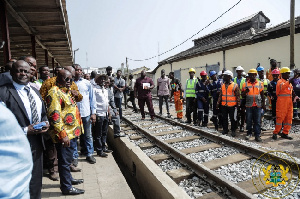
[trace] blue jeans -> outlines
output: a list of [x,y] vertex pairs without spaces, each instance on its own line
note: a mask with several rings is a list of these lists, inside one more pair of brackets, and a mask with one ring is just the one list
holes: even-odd
[[96,117],[95,130],[95,148],[97,152],[97,154],[101,154],[105,148],[106,141],[107,137],[108,124],[108,120],[107,116],[98,116]]
[[78,151],[77,143],[78,137],[71,139],[75,141],[71,142],[70,143],[70,148],[71,146],[74,150],[73,151],[73,159],[78,159],[79,156]]
[[120,133],[120,119],[119,115],[116,115],[111,109],[111,119],[113,124],[114,136],[119,135]]
[[[247,124],[246,128],[248,132],[247,131],[247,135],[251,135],[253,130],[254,130],[254,133],[255,137],[259,137],[261,132],[261,108],[254,106],[256,107],[246,107],[246,124]],[[252,125],[254,128],[254,129],[252,129]]]
[[122,97],[120,98],[114,97],[115,104],[118,109],[119,109],[119,114],[121,120],[122,118]]
[[74,148],[72,147],[76,145],[77,145],[77,139],[71,139],[70,142],[70,147],[63,147],[62,143],[57,143],[55,144],[57,152],[58,164],[58,168],[60,179],[60,186],[61,191],[66,191],[71,189],[72,188],[72,184],[71,182],[73,179],[70,170],[70,166],[72,162],[72,157]]
[[91,129],[91,125],[90,116],[86,116],[88,117],[83,117],[81,118],[83,123],[84,131],[83,138],[87,152],[87,156],[89,156],[93,155],[94,150],[93,143],[93,139]]

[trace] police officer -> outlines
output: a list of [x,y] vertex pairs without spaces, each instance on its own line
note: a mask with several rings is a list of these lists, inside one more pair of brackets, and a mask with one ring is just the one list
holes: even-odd
[[186,86],[184,96],[186,99],[186,113],[187,121],[184,123],[191,123],[191,112],[193,112],[193,122],[195,126],[197,123],[197,114],[196,95],[195,88],[198,81],[196,77],[195,79],[195,72],[196,72],[194,68],[190,68],[189,72],[190,78],[186,80]]
[[[206,127],[208,122],[209,106],[209,98],[208,100],[209,94],[209,81],[207,78],[207,74],[204,70],[200,73],[201,79],[202,80],[198,79],[198,83],[196,85],[196,94],[197,98],[198,116],[198,124],[199,126],[202,120],[202,126],[205,127]],[[203,116],[203,111],[204,113],[204,119]]]

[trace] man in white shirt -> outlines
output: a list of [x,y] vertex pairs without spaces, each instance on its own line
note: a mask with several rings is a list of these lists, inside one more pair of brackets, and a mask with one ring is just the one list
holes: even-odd
[[122,102],[123,92],[125,89],[125,80],[121,78],[122,72],[123,71],[119,70],[117,72],[117,77],[115,77],[114,94],[114,100],[116,105],[119,110],[120,119],[122,119]]

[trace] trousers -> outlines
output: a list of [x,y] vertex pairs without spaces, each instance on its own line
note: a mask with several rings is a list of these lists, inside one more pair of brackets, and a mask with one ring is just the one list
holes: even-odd
[[236,106],[228,107],[230,106],[223,106],[221,107],[222,113],[222,118],[223,122],[222,127],[223,125],[223,131],[226,133],[228,133],[229,129],[228,131],[228,116],[229,116],[231,124],[231,131],[235,131],[237,127],[237,118],[235,116]]
[[285,134],[288,134],[290,129],[291,129],[292,124],[293,112],[293,105],[292,98],[290,97],[284,97],[278,96],[276,104],[276,122],[275,129],[273,132],[273,134],[278,134],[280,131],[283,124],[283,131],[281,131]]
[[97,154],[101,154],[105,148],[107,136],[108,126],[108,120],[107,116],[98,116],[96,117],[95,130],[95,137],[96,135],[95,142],[95,147]]
[[73,179],[70,170],[70,165],[71,165],[74,148],[72,147],[76,144],[77,140],[78,139],[71,139],[70,142],[70,147],[63,147],[62,143],[57,143],[55,144],[57,152],[58,162],[58,168],[60,179],[60,190],[64,192],[71,189],[72,188],[72,184],[71,182]]
[[144,108],[146,102],[146,104],[151,117],[155,115],[152,102],[152,97],[150,96],[146,96],[148,97],[139,98],[138,100],[138,104],[141,112],[142,118],[145,118],[145,113]]
[[197,119],[197,105],[195,101],[195,98],[193,97],[186,97],[186,114],[187,120],[190,124],[191,120],[191,114],[193,111],[193,122],[196,123]]
[[[207,124],[208,123],[209,107],[209,103],[207,98],[207,102],[205,104],[202,100],[198,99],[197,101],[198,113],[198,121],[201,122],[202,120],[203,124]],[[204,116],[203,118],[203,114],[204,112]]]
[[183,118],[183,102],[181,98],[180,100],[180,97],[181,91],[175,91],[174,93],[174,97],[175,109],[177,114],[177,118]]
[[114,97],[115,104],[118,109],[119,109],[119,114],[121,120],[122,118],[122,97],[120,98]]
[[169,111],[169,105],[168,101],[169,95],[165,95],[163,96],[159,96],[159,110],[161,115],[162,113],[163,100],[164,102],[165,100],[166,105],[167,113],[170,114]]
[[[251,135],[253,130],[254,130],[254,133],[255,137],[259,137],[261,132],[261,108],[256,106],[252,106],[254,107],[246,107],[246,119],[247,123],[246,127],[247,131],[247,135]],[[252,125],[254,128],[254,129],[252,129]]]
[[129,100],[132,104],[134,110],[137,111],[136,103],[135,102],[134,91],[130,91],[128,100],[126,101],[129,102]]

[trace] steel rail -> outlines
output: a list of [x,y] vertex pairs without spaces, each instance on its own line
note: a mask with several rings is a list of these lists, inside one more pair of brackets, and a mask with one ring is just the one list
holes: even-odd
[[208,168],[194,160],[165,142],[159,139],[151,133],[148,131],[143,129],[136,125],[131,121],[124,115],[123,118],[127,123],[137,129],[144,134],[154,143],[161,148],[166,151],[174,158],[184,165],[187,166],[193,170],[197,175],[202,176],[203,176],[204,173],[208,178],[212,179],[215,183],[223,187],[225,187],[233,194],[237,197],[239,197],[245,199],[254,199],[255,197],[251,194],[238,186],[232,182],[231,182],[227,180],[223,177]]

